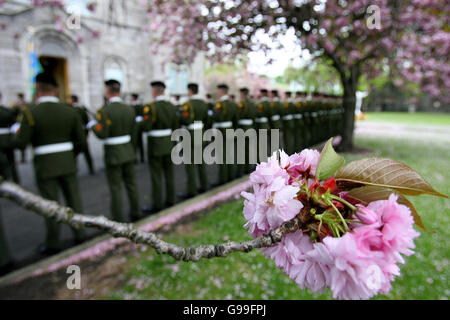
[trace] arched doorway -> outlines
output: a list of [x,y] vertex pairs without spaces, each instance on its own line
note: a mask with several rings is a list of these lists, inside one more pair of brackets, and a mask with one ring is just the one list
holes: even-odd
[[80,56],[78,44],[70,37],[64,33],[59,31],[42,28],[36,32],[33,36],[35,40],[36,50],[36,55],[42,71],[48,72],[54,75],[59,87],[59,97],[61,101],[69,102],[68,101],[73,90],[77,92],[82,92],[83,83],[80,70]]
[[70,91],[69,79],[67,63],[67,58],[62,57],[47,56],[43,55],[38,57],[39,62],[42,67],[43,71],[52,74],[55,78],[58,84],[59,90],[59,99],[62,101],[67,101],[67,98],[70,97],[71,92]]

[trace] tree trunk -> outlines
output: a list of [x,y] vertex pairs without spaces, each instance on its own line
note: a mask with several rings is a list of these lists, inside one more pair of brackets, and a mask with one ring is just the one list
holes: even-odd
[[357,86],[359,75],[359,70],[352,70],[348,76],[349,77],[341,77],[342,82],[344,90],[343,102],[344,112],[342,134],[342,140],[338,148],[340,152],[341,151],[345,152],[352,151],[353,147],[353,138],[355,122],[356,95]]

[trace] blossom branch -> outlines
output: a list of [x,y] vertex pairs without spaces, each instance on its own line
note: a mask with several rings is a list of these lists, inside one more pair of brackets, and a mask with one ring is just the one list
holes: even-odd
[[115,237],[121,237],[126,238],[136,243],[148,245],[155,249],[158,254],[168,254],[177,260],[190,261],[197,261],[202,258],[225,257],[234,252],[249,252],[256,248],[260,248],[269,247],[276,243],[281,241],[282,237],[286,234],[294,232],[302,227],[302,222],[298,214],[298,216],[266,234],[252,240],[241,242],[233,242],[229,241],[224,243],[213,245],[202,245],[186,247],[182,247],[162,240],[155,234],[151,232],[146,232],[138,229],[131,224],[115,222],[110,220],[103,216],[99,216],[95,217],[76,213],[70,208],[62,206],[56,202],[47,200],[30,192],[15,184],[10,182],[0,182],[0,198],[6,198],[27,209],[32,211],[46,218],[52,219],[60,223],[64,223],[76,228],[88,227],[98,229],[106,232]]

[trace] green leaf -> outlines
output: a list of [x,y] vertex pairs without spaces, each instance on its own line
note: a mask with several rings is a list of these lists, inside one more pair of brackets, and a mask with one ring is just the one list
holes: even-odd
[[[395,192],[394,190],[385,188],[381,188],[376,186],[362,186],[364,187],[355,188],[349,191],[348,194],[349,196],[366,204],[374,201],[383,200],[387,200],[391,194]],[[428,231],[424,225],[420,216],[413,204],[404,196],[397,193],[399,197],[397,202],[410,208],[411,211],[414,218],[414,221],[417,226],[422,229]]]
[[333,138],[330,138],[325,145],[320,155],[318,166],[316,170],[316,178],[320,180],[324,180],[332,176],[337,170],[343,166],[345,162],[344,158],[336,153],[332,145]]
[[415,171],[408,166],[400,162],[391,159],[381,158],[368,158],[352,162],[341,168],[336,174],[336,181],[355,183],[393,189],[402,194],[414,196],[422,194],[428,194],[448,198],[448,196],[433,189],[429,183]]

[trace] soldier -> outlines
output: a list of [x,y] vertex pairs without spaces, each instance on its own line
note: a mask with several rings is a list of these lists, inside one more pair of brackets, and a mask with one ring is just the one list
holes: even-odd
[[[68,206],[78,213],[82,213],[82,208],[77,179],[76,155],[85,148],[86,140],[79,115],[72,107],[60,102],[57,97],[58,87],[55,78],[49,74],[41,73],[36,76],[36,100],[37,105],[29,109],[24,109],[18,136],[16,137],[15,146],[24,149],[29,143],[33,145],[35,178],[40,194],[46,199],[58,201],[58,191],[61,190]],[[46,244],[39,248],[42,254],[51,254],[60,250],[59,236],[60,232],[60,226],[56,221],[46,218],[47,232]],[[83,231],[73,229],[76,242],[81,243],[83,235]]]
[[75,108],[81,117],[82,123],[86,138],[86,148],[83,152],[86,162],[88,166],[90,176],[95,174],[93,162],[88,143],[88,137],[89,131],[90,130],[86,129],[86,126],[89,121],[88,111],[86,107],[79,104],[79,101],[78,96],[72,94],[71,99],[71,106]]
[[[245,131],[249,129],[255,129],[254,120],[256,116],[257,112],[257,108],[255,104],[248,98],[249,92],[249,88],[240,88],[240,102],[238,105],[239,119],[238,123],[239,127]],[[241,176],[245,173],[250,173],[253,167],[250,163],[250,157],[249,159],[250,151],[250,141],[247,141],[245,147],[245,164],[238,164],[237,170],[238,170],[237,176]]]
[[[11,130],[10,127],[14,124],[15,120],[15,114],[12,110],[0,105],[0,175],[2,178],[11,179],[12,173],[11,166],[5,154],[5,147],[8,147],[10,143]],[[13,264],[12,260],[5,236],[4,231],[2,224],[1,218],[1,211],[0,213],[0,276],[7,273],[12,270]],[[1,100],[1,92],[0,94],[0,102]]]
[[[1,176],[7,179],[12,179],[15,183],[19,183],[14,156],[14,150],[11,146],[11,136],[10,127],[15,123],[16,119],[16,115],[14,110],[5,107],[0,105],[0,169],[0,176]],[[0,102],[1,100],[1,92],[0,94]]]
[[13,270],[14,265],[6,239],[4,232],[3,225],[2,226],[1,211],[0,214],[0,276],[1,276],[8,273]]
[[215,103],[214,102],[211,94],[206,94],[206,101],[208,108],[208,119],[206,123],[205,124],[205,130],[213,128],[212,127],[212,118],[211,116],[215,107]]
[[[208,106],[204,100],[198,95],[199,87],[197,83],[188,83],[188,94],[189,100],[182,105],[180,117],[180,124],[185,126],[189,131],[191,139],[191,160],[189,164],[185,164],[185,166],[187,177],[187,185],[186,187],[187,193],[179,194],[178,197],[185,199],[195,196],[199,190],[200,193],[207,191],[208,187],[207,174],[205,165],[203,161],[199,164],[194,164],[194,153],[197,150],[202,150],[202,146],[198,147],[195,143],[198,143],[194,139],[194,131],[203,129],[208,120]],[[197,191],[197,186],[196,171],[197,171],[200,183],[200,189]],[[199,154],[201,158],[203,153]]]
[[233,180],[235,177],[235,163],[233,158],[232,163],[226,163],[226,156],[229,148],[233,145],[233,141],[231,139],[227,139],[226,134],[226,129],[231,129],[237,126],[238,119],[237,106],[229,100],[228,92],[229,88],[226,84],[218,84],[217,90],[219,101],[217,102],[213,111],[212,119],[214,122],[212,127],[221,131],[224,141],[222,153],[222,157],[223,163],[219,165],[219,177],[218,182],[214,183],[215,186],[223,184]]
[[283,134],[285,151],[289,154],[293,154],[295,151],[294,143],[295,135],[294,118],[293,114],[295,113],[295,106],[291,97],[292,93],[288,91],[285,94],[285,100],[283,103],[283,111],[282,115],[283,125]]
[[[144,151],[143,134],[141,126],[138,126],[137,130],[136,145],[140,160],[141,164],[145,162]],[[131,105],[133,108],[135,112],[136,117],[142,116],[143,114],[143,106],[140,102],[139,99],[139,95],[135,93],[134,92],[131,96]]]
[[135,151],[137,126],[135,121],[136,117],[133,108],[123,103],[120,97],[120,92],[121,84],[116,80],[107,80],[105,83],[105,96],[108,102],[106,105],[99,109],[96,115],[96,120],[93,120],[86,126],[92,130],[97,137],[102,140],[104,147],[104,159],[106,170],[106,175],[110,192],[110,209],[112,218],[116,221],[125,223],[125,219],[122,213],[122,184],[124,184],[128,198],[130,210],[130,218],[133,222],[140,219],[138,195],[138,190],[136,184],[134,162],[136,158]]
[[[171,158],[171,153],[173,145],[171,138],[172,131],[178,129],[178,120],[175,106],[164,97],[164,92],[166,87],[164,83],[160,81],[155,81],[151,83],[154,102],[146,104],[143,110],[143,120],[142,124],[143,128],[146,132],[147,138],[148,160],[152,185],[152,194],[153,206],[143,208],[144,213],[154,213],[173,205],[175,200],[174,175],[173,164]],[[166,198],[165,205],[163,204],[162,189],[162,178],[163,174],[165,179],[165,184]]]
[[308,133],[306,124],[304,114],[306,99],[306,93],[302,92],[296,92],[295,101],[295,106],[294,123],[295,131],[294,129],[295,135],[294,144],[297,151],[302,150],[308,146],[309,137],[309,133]]
[[259,161],[264,161],[267,159],[259,159],[259,149],[261,146],[261,138],[259,130],[267,130],[267,138],[265,142],[266,144],[266,151],[264,156],[270,155],[270,128],[270,124],[269,120],[271,116],[270,101],[269,103],[268,90],[266,89],[260,89],[260,101],[257,106],[257,112],[255,120],[255,126],[257,130],[258,136],[258,157]]
[[[22,114],[24,109],[30,107],[30,104],[25,101],[25,97],[24,94],[19,92],[18,94],[17,92],[17,100],[13,103],[12,108],[14,111],[17,117],[21,114]],[[22,163],[26,163],[25,149],[20,151],[21,155],[21,161]],[[9,155],[9,157],[13,157],[12,159],[14,160],[14,153]],[[15,173],[13,170],[13,175],[14,177]]]
[[279,98],[278,91],[276,90],[271,90],[270,95],[271,102],[270,103],[270,107],[271,112],[270,123],[271,130],[279,130],[280,137],[283,130],[283,123],[281,119],[281,116],[283,112],[283,107],[281,103]]
[[309,100],[307,105],[308,105],[310,124],[310,130],[312,137],[311,145],[313,145],[317,144],[320,140],[320,129],[319,125],[320,125],[318,112],[320,108],[320,93],[318,92],[313,92],[312,95],[310,102]]

